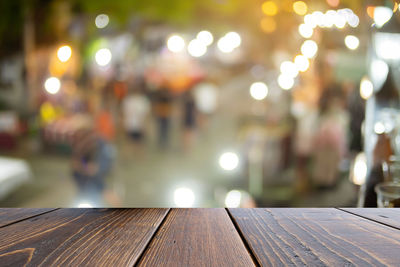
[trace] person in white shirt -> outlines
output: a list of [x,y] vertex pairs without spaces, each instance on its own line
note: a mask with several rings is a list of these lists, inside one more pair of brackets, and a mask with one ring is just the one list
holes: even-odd
[[123,99],[122,105],[123,119],[123,124],[127,133],[132,139],[135,143],[141,143],[145,137],[145,128],[146,120],[151,109],[150,102],[146,96],[138,91],[134,91]]

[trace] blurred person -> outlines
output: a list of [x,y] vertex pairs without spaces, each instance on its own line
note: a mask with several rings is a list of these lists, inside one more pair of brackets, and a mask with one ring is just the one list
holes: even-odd
[[109,100],[103,100],[101,107],[97,110],[95,118],[96,128],[96,130],[100,137],[105,141],[109,143],[113,142],[115,137],[115,125],[114,120],[111,113]]
[[104,205],[105,184],[105,180],[111,169],[112,165],[112,153],[106,143],[96,132],[92,124],[88,119],[84,126],[76,131],[73,137],[72,144],[72,171],[73,177],[78,187],[79,193],[78,197],[79,201],[87,201],[94,206],[100,206]]
[[151,107],[150,102],[147,97],[147,96],[138,89],[130,91],[129,95],[124,98],[122,104],[123,122],[125,130],[128,135],[135,146],[136,149],[140,149],[143,142],[146,137],[145,129],[146,125],[146,118],[148,117]]
[[306,193],[309,189],[309,165],[311,160],[313,149],[313,140],[315,135],[318,116],[318,113],[316,109],[311,107],[305,107],[304,113],[298,117],[296,124],[294,149],[295,153],[296,184],[295,187],[296,191],[300,193]]
[[184,151],[188,151],[192,145],[195,132],[196,124],[196,120],[197,112],[194,98],[193,97],[192,92],[193,91],[189,90],[184,94],[183,99],[183,141]]
[[338,177],[338,169],[340,162],[347,152],[347,135],[349,120],[348,112],[344,109],[344,97],[341,91],[335,87],[326,90],[321,97],[320,110],[317,133],[315,137],[314,144],[315,148],[313,158],[313,181],[317,187],[330,187],[336,184]]
[[168,146],[169,140],[170,123],[171,119],[172,111],[172,97],[170,92],[164,88],[159,89],[154,98],[154,113],[157,121],[158,127],[158,142],[160,149],[164,149]]
[[214,84],[208,81],[205,81],[200,83],[193,88],[193,93],[196,107],[199,113],[199,127],[202,128],[206,126],[208,122],[208,118],[216,111],[218,102],[218,87]]

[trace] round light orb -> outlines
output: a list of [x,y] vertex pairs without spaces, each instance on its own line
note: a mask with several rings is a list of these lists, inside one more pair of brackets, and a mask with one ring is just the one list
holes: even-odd
[[187,208],[193,206],[195,200],[195,196],[194,192],[190,189],[185,187],[180,187],[182,188],[177,188],[174,192],[174,202],[177,207]]
[[390,20],[393,15],[393,12],[391,8],[383,6],[377,6],[376,8],[375,6],[373,17],[375,23],[378,28],[381,28],[384,24]]
[[268,94],[268,88],[266,84],[262,82],[254,82],[250,87],[250,96],[256,100],[262,100],[266,98]]
[[234,48],[236,48],[240,46],[241,44],[241,36],[236,32],[228,32],[225,36],[225,37],[228,43],[229,41],[233,47]]
[[271,33],[275,31],[277,26],[276,21],[271,17],[264,17],[260,22],[260,26],[263,32],[267,33]]
[[104,66],[108,65],[111,61],[112,57],[111,51],[107,48],[102,48],[97,51],[95,55],[95,59],[96,63],[100,66]]
[[285,61],[281,63],[280,68],[281,73],[283,74],[291,77],[294,78],[298,75],[299,71],[295,64],[293,62],[289,61]]
[[168,50],[169,50],[174,53],[178,53],[182,51],[185,47],[185,42],[183,38],[181,36],[177,35],[173,35],[169,37],[167,41],[167,46]]
[[278,84],[281,88],[285,90],[289,90],[293,88],[294,84],[294,80],[293,77],[284,74],[280,74],[278,78]]
[[61,87],[61,83],[59,79],[55,77],[50,77],[45,81],[44,86],[45,90],[50,94],[57,94],[59,91]]
[[218,49],[223,53],[231,53],[234,49],[234,47],[225,36],[218,40],[217,45]]
[[313,58],[316,54],[318,50],[318,46],[316,42],[312,40],[307,40],[302,44],[301,49],[302,54],[308,58]]
[[347,35],[344,40],[346,47],[351,50],[354,50],[358,48],[360,43],[358,38],[355,36],[351,35]]
[[202,43],[206,46],[208,46],[212,44],[214,39],[212,33],[208,31],[204,30],[202,31],[201,31],[197,34],[196,38]]
[[62,62],[66,62],[71,58],[72,54],[72,50],[70,46],[66,45],[62,46],[57,50],[57,55],[58,59]]
[[104,14],[99,14],[101,15],[96,16],[95,20],[95,24],[97,28],[104,28],[108,25],[109,21],[109,19],[108,15]]
[[299,71],[302,72],[303,72],[307,71],[310,65],[309,59],[306,56],[302,55],[297,55],[294,60],[294,63]]
[[367,174],[367,168],[366,157],[364,153],[359,153],[356,157],[353,169],[353,173],[352,182],[357,185],[361,185],[365,183]]
[[272,16],[276,15],[278,11],[278,7],[276,3],[273,1],[267,1],[262,4],[262,10],[265,15]]
[[237,168],[239,163],[239,158],[236,153],[230,152],[226,152],[222,154],[219,159],[219,164],[222,169],[229,171],[233,170]]
[[353,28],[359,27],[358,26],[360,22],[359,17],[355,14],[354,13],[350,16],[349,17],[348,19],[347,17],[347,23]]
[[241,202],[242,196],[241,192],[237,190],[233,190],[228,192],[225,198],[225,206],[229,208],[237,208],[239,207]]
[[310,38],[313,34],[313,29],[310,25],[306,24],[300,24],[298,28],[298,30],[300,34],[303,38]]
[[301,15],[305,15],[307,12],[308,8],[306,3],[302,1],[297,1],[293,3],[293,9],[296,14]]
[[207,51],[207,46],[197,39],[193,39],[195,40],[190,41],[187,48],[190,55],[194,57],[200,57],[204,55]]
[[345,16],[342,13],[338,12],[337,12],[334,19],[334,25],[339,29],[341,29],[345,27],[347,21]]
[[304,16],[304,24],[308,25],[309,27],[314,28],[317,26],[317,23],[315,19],[312,14],[308,14]]
[[374,90],[372,82],[366,77],[363,77],[360,83],[360,96],[364,99],[366,100],[372,96]]
[[381,122],[379,121],[375,123],[374,128],[374,132],[377,134],[382,134],[384,133],[386,129],[385,130],[385,125]]

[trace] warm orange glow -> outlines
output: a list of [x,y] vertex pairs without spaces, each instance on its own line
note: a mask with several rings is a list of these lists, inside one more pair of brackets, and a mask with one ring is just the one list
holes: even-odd
[[331,7],[335,7],[339,6],[340,2],[340,0],[326,0],[327,4],[331,6]]
[[374,18],[374,14],[375,6],[368,6],[367,9],[367,13],[370,18]]
[[262,9],[263,13],[269,16],[273,16],[277,14],[278,10],[278,8],[275,2],[273,1],[267,1],[262,4]]
[[293,3],[293,9],[296,14],[301,15],[305,15],[307,12],[308,8],[305,2],[301,1],[297,1]]
[[266,17],[262,19],[260,23],[260,26],[263,32],[267,33],[271,33],[275,31],[277,26],[275,21],[274,19],[269,17]]

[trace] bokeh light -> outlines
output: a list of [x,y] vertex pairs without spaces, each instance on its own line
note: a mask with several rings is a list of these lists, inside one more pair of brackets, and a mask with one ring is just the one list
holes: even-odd
[[242,196],[241,192],[237,190],[233,190],[228,192],[225,198],[225,206],[229,208],[235,208],[239,207],[241,202]]
[[384,24],[390,20],[393,14],[393,12],[390,8],[382,6],[377,6],[379,7],[375,7],[374,12],[374,16],[373,18],[375,23],[378,28],[381,28]]
[[377,134],[383,134],[385,131],[385,125],[381,122],[379,121],[375,123],[374,128],[374,132]]
[[62,62],[66,62],[70,59],[72,54],[72,50],[70,46],[66,45],[62,46],[57,50],[57,55],[58,59]]
[[111,51],[107,48],[104,48],[100,49],[96,52],[95,57],[96,63],[100,66],[104,66],[108,65],[111,61],[112,57]]
[[278,84],[282,89],[286,90],[290,90],[294,85],[294,81],[293,77],[284,74],[280,74],[278,78]]
[[360,96],[365,100],[371,97],[373,93],[373,85],[371,81],[366,77],[363,77],[360,83]]
[[220,51],[224,53],[229,53],[233,51],[234,49],[234,47],[225,36],[221,38],[220,38],[217,43],[217,46]]
[[56,77],[50,77],[45,81],[44,86],[46,91],[51,94],[57,94],[59,92],[61,85],[61,84],[60,80]]
[[254,99],[258,100],[262,100],[266,98],[268,94],[268,88],[266,84],[262,82],[254,82],[250,87],[250,94]]
[[178,53],[182,51],[185,47],[185,42],[183,38],[181,36],[177,35],[173,35],[169,37],[167,41],[167,47],[170,51],[174,53]]
[[93,208],[93,205],[91,203],[87,202],[82,202],[78,204],[77,207],[78,208]]
[[195,195],[193,191],[189,188],[185,187],[179,187],[181,188],[177,188],[174,192],[174,202],[177,207],[187,208],[193,206],[195,199]]
[[306,3],[302,1],[297,1],[293,3],[293,9],[296,14],[301,15],[305,15],[307,12],[308,8]]
[[303,55],[297,55],[294,60],[294,63],[299,71],[303,72],[307,71],[310,65],[309,59]]
[[315,41],[311,40],[307,40],[302,44],[301,49],[302,54],[308,58],[313,58],[316,54],[318,50],[318,46]]
[[269,17],[264,17],[260,22],[260,26],[263,32],[267,33],[271,33],[275,31],[277,26],[276,23],[276,22],[273,18]]
[[293,78],[297,76],[299,71],[298,70],[296,66],[293,62],[289,61],[285,61],[281,63],[280,68],[281,73],[285,75],[289,76]]
[[202,42],[197,39],[193,39],[195,40],[190,41],[188,45],[188,52],[191,56],[196,57],[200,57],[204,55],[207,51],[207,49],[206,45],[202,43]]
[[241,44],[241,36],[236,32],[228,32],[225,36],[227,42],[231,43],[232,47],[235,48],[239,47]]
[[308,25],[309,27],[314,28],[317,26],[317,22],[313,15],[312,14],[308,14],[304,16],[304,24]]
[[356,156],[353,169],[353,173],[352,182],[357,185],[361,185],[365,183],[367,175],[367,165],[365,153],[360,153]]
[[204,30],[198,33],[196,37],[200,42],[206,46],[208,46],[212,44],[214,39],[212,33],[208,31]]
[[273,1],[267,1],[262,4],[262,10],[264,14],[270,16],[274,16],[276,15],[278,11],[278,7],[276,3]]
[[351,35],[347,35],[344,40],[346,47],[350,49],[350,50],[354,50],[358,48],[359,47],[359,43],[360,43],[358,38],[355,36]]
[[336,14],[334,22],[334,24],[337,28],[341,29],[345,27],[346,25],[347,20],[346,19],[346,15],[341,12],[338,11]]
[[222,169],[229,171],[233,170],[237,168],[239,163],[239,158],[236,153],[232,152],[226,152],[222,154],[219,159],[219,164]]
[[310,25],[306,24],[300,24],[298,28],[298,30],[301,36],[305,38],[310,38],[313,34],[313,29]]
[[104,28],[108,25],[109,21],[109,19],[108,15],[104,14],[99,14],[101,15],[96,16],[95,20],[95,24],[97,28]]

